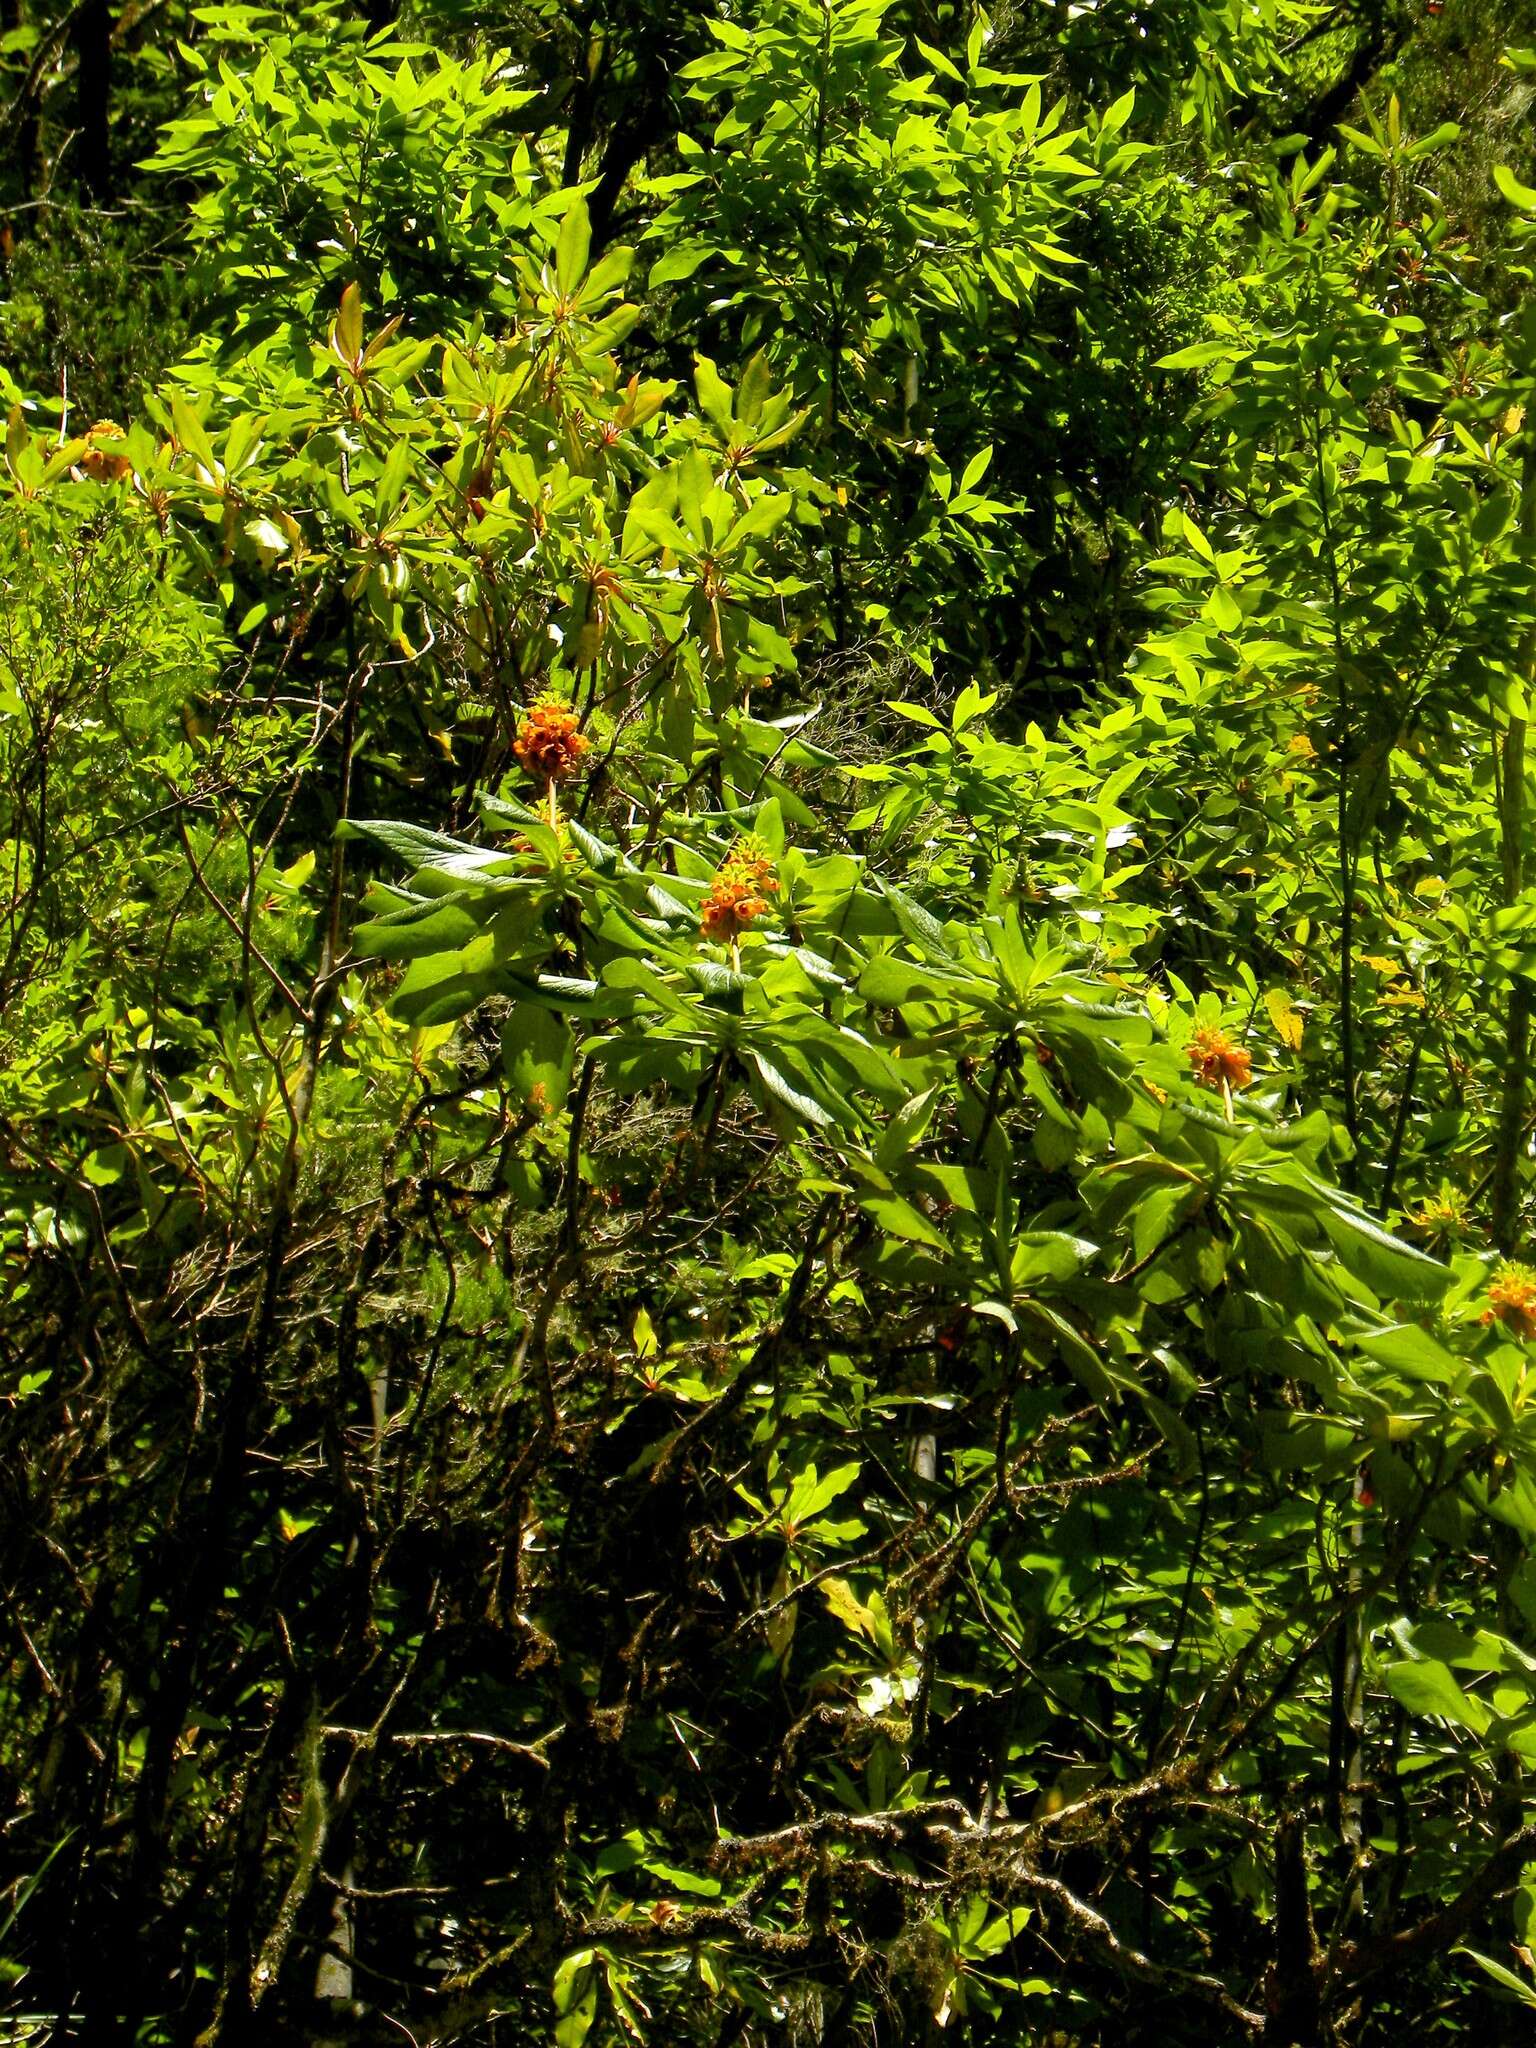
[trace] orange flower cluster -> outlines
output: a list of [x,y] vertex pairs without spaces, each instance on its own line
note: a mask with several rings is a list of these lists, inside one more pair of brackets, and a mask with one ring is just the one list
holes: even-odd
[[1201,1084],[1214,1089],[1238,1090],[1248,1086],[1252,1078],[1251,1057],[1245,1049],[1235,1044],[1224,1031],[1212,1026],[1202,1026],[1195,1031],[1189,1043],[1188,1052],[1195,1077]]
[[735,847],[720,868],[701,906],[700,925],[704,938],[733,944],[755,919],[769,911],[768,896],[780,887],[774,876],[771,862],[754,841],[744,839]]
[[1497,1322],[1512,1334],[1524,1341],[1536,1338],[1536,1271],[1518,1262],[1505,1262],[1494,1272],[1488,1287],[1488,1308],[1480,1319],[1485,1323]]
[[99,420],[90,427],[85,437],[86,446],[77,465],[78,473],[89,480],[103,485],[118,482],[132,473],[132,463],[124,449],[125,431],[112,420]]
[[1454,1236],[1466,1231],[1469,1222],[1467,1198],[1461,1191],[1442,1183],[1440,1190],[1435,1196],[1426,1198],[1417,1210],[1408,1214],[1407,1221],[1416,1229],[1432,1234]]
[[565,780],[577,773],[590,744],[580,729],[576,713],[557,697],[546,695],[535,701],[524,716],[513,750],[519,764],[530,774],[550,784]]

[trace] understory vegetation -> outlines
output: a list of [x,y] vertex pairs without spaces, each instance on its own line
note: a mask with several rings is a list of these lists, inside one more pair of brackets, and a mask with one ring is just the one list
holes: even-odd
[[916,2048],[943,2040],[1038,2048],[1528,2040],[1536,2010],[1536,1049],[1536,6],[1516,0],[844,0],[311,0],[288,8],[7,0],[0,30],[0,1982],[4,2043]]

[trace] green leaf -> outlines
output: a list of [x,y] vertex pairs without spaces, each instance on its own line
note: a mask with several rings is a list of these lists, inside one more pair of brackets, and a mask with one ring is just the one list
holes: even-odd
[[796,1478],[789,1494],[785,1509],[786,1518],[801,1526],[820,1515],[824,1509],[856,1483],[861,1475],[862,1465],[857,1459],[843,1464],[820,1476],[814,1464],[807,1466]]
[[669,284],[685,281],[717,253],[715,245],[707,241],[681,242],[665,252],[652,266],[648,278],[649,289],[655,290]]
[[967,464],[962,474],[959,490],[965,492],[972,490],[980,483],[990,467],[993,457],[993,447],[989,444],[978,452]]
[[[1514,1993],[1522,2004],[1536,2010],[1536,1986],[1518,1976],[1503,1965],[1469,1947],[1460,1947],[1453,1952],[1459,1955],[1464,1955],[1472,1960],[1505,1990]],[[1536,203],[1536,194],[1532,194],[1534,203]]]
[[729,437],[734,430],[735,423],[731,392],[711,359],[701,354],[695,357],[695,385],[700,408],[722,436]]
[[831,1126],[835,1120],[831,1112],[795,1086],[781,1070],[765,1054],[754,1048],[748,1048],[744,1056],[755,1071],[769,1095],[790,1109],[805,1121],[821,1127]]
[[598,1986],[594,1967],[595,1951],[589,1949],[576,1952],[562,1960],[556,1970],[553,1985],[553,2003],[557,2017],[554,2032],[555,2048],[582,2048],[595,2018]]
[[1536,211],[1536,190],[1520,181],[1508,167],[1501,164],[1493,168],[1494,182],[1502,195],[1509,203],[1524,212]]
[[1142,1388],[1137,1396],[1163,1437],[1175,1454],[1177,1476],[1185,1479],[1197,1469],[1199,1461],[1198,1444],[1193,1431],[1171,1405]]
[[897,1195],[860,1194],[860,1206],[889,1234],[947,1254],[950,1248],[945,1238],[911,1202]]
[[1107,1409],[1119,1402],[1120,1394],[1115,1382],[1092,1347],[1064,1316],[1047,1303],[1033,1298],[1024,1304],[1032,1318],[1044,1325],[1054,1338],[1057,1351],[1065,1367],[1092,1398]]
[[562,296],[570,300],[577,294],[586,272],[591,242],[591,229],[587,205],[584,199],[577,199],[568,209],[564,217],[555,246],[555,282]]
[[1464,1692],[1447,1666],[1436,1660],[1398,1662],[1388,1667],[1384,1675],[1390,1693],[1403,1706],[1416,1717],[1439,1717],[1479,1737],[1487,1733],[1493,1717],[1481,1701]]
[[1452,1282],[1449,1268],[1390,1234],[1365,1213],[1352,1207],[1335,1191],[1314,1180],[1311,1185],[1325,1198],[1321,1219],[1341,1261],[1383,1299],[1428,1300],[1442,1295]]
[[[1417,161],[1461,138],[1462,131],[1460,124],[1454,121],[1447,120],[1411,143],[1403,153],[1408,161]],[[1533,201],[1536,201],[1536,194],[1532,194]]]
[[644,1866],[648,1875],[659,1880],[671,1889],[696,1896],[717,1897],[722,1888],[718,1881],[700,1875],[674,1864],[648,1858]]
[[954,986],[952,978],[930,969],[913,964],[890,955],[881,955],[870,961],[861,974],[858,983],[858,993],[865,1002],[876,1008],[896,1007],[911,1001],[931,1001],[944,997]]
[[454,894],[412,904],[358,924],[353,933],[353,948],[359,955],[374,955],[387,960],[408,959],[461,950],[483,931],[486,921],[481,907],[483,899]]
[[713,487],[713,479],[708,459],[702,451],[695,449],[685,456],[675,471],[678,511],[693,542],[702,550],[708,546],[710,537],[705,508]]
[[1415,1325],[1394,1325],[1385,1329],[1355,1335],[1354,1342],[1366,1355],[1415,1379],[1452,1385],[1466,1372],[1464,1363],[1426,1331]]
[[1154,367],[1167,370],[1206,367],[1220,361],[1230,360],[1240,352],[1232,343],[1213,341],[1190,345],[1157,360]]
[[878,884],[882,897],[891,905],[902,933],[916,946],[931,957],[936,956],[947,963],[953,961],[954,956],[938,920],[905,891],[893,883],[882,880]]
[[1013,1239],[1010,1275],[1015,1290],[1028,1290],[1043,1281],[1061,1282],[1070,1279],[1097,1256],[1098,1246],[1091,1241],[1059,1231],[1034,1230],[1017,1234]]
[[573,1034],[564,1017],[526,1000],[515,1004],[502,1026],[502,1062],[511,1093],[518,1106],[534,1108],[543,1115],[562,1108],[569,1089],[575,1050]]
[[938,1103],[941,1090],[935,1085],[910,1098],[890,1118],[876,1148],[875,1161],[879,1167],[888,1170],[898,1164],[922,1138],[931,1121]]
[[211,443],[199,417],[179,394],[173,393],[170,399],[170,406],[177,439],[184,450],[191,455],[211,476],[217,473],[218,463]]

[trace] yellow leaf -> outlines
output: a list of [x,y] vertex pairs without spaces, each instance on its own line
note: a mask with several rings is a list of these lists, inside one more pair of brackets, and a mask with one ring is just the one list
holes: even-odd
[[355,281],[346,286],[343,292],[338,313],[331,330],[331,347],[343,367],[354,370],[360,366],[363,349],[362,332],[363,306],[360,288]]
[[1288,993],[1279,989],[1271,989],[1264,997],[1265,1007],[1278,1037],[1290,1051],[1299,1052],[1303,1043],[1304,1020]]
[[870,1610],[859,1600],[846,1580],[831,1578],[823,1582],[821,1589],[822,1595],[832,1613],[849,1628],[872,1638],[874,1631],[874,1621]]

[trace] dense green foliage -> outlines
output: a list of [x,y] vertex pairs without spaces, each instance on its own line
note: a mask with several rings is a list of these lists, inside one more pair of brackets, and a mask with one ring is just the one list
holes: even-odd
[[981,10],[947,0],[542,0],[486,11],[15,4],[0,19],[10,159],[0,184],[0,1298],[0,2037],[9,2042],[663,2044],[680,2048],[1247,2042],[1367,2048],[1400,2038],[1525,2040],[1536,2005],[1536,1263],[1532,689],[1536,689],[1536,18],[1514,1],[1158,0]]

